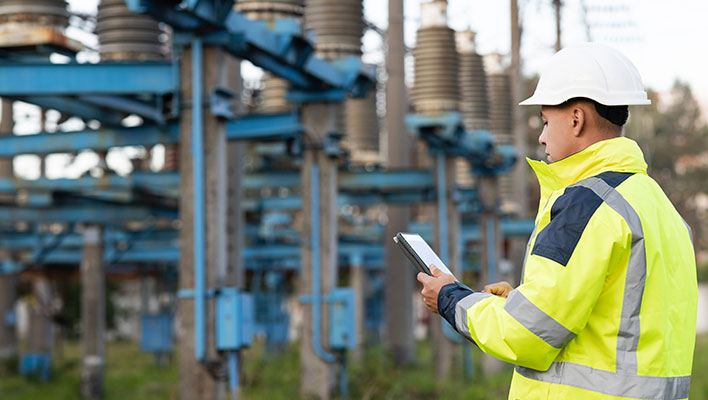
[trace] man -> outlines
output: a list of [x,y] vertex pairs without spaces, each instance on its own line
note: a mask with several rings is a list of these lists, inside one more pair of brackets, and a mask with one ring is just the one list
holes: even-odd
[[628,105],[649,103],[639,75],[632,63],[616,50],[595,43],[566,48],[553,56],[541,76],[534,95],[520,105],[540,105],[544,126],[538,142],[545,147],[548,162],[528,160],[541,185],[541,201],[526,255],[521,285],[515,289],[503,282],[487,286],[484,292],[473,292],[456,282],[455,278],[435,270],[433,277],[419,273],[425,305],[432,311],[440,313],[457,331],[476,343],[485,352],[516,366],[509,393],[509,399],[683,399],[688,397],[696,328],[697,300],[696,268],[690,230],[647,170],[643,155],[635,142],[622,136],[622,126],[628,118]]

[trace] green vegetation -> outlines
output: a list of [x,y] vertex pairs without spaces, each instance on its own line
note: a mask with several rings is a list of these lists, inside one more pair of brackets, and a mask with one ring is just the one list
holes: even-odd
[[[378,347],[372,347],[367,350],[363,362],[350,368],[349,399],[506,399],[511,373],[510,369],[484,378],[476,370],[473,377],[465,378],[461,367],[453,370],[453,376],[449,381],[437,382],[431,360],[431,347],[421,342],[415,362],[407,368],[394,368],[390,357]],[[106,399],[157,400],[171,400],[177,398],[178,371],[175,360],[167,367],[158,367],[151,355],[140,352],[136,344],[125,342],[111,342],[108,347],[106,386]],[[280,351],[267,353],[262,343],[258,343],[244,354],[243,399],[293,400],[298,398],[300,374],[298,356],[299,344],[292,344]],[[65,346],[63,362],[55,361],[52,381],[45,383],[23,379],[6,372],[0,372],[0,392],[2,400],[78,400],[80,368],[78,342]],[[708,400],[708,381],[704,373],[708,368],[708,334],[698,336],[690,396],[691,400]],[[480,353],[474,349],[475,358]]]

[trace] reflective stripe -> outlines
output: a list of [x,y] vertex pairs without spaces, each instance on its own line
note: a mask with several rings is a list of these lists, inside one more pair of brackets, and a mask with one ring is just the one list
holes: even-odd
[[635,374],[625,374],[591,368],[583,365],[567,362],[554,362],[548,370],[543,372],[517,366],[516,371],[524,377],[545,382],[566,385],[612,396],[640,399],[665,400],[688,399],[691,376],[667,377],[639,376]]
[[587,187],[592,190],[599,196],[626,221],[632,233],[631,251],[627,267],[621,317],[617,341],[616,370],[629,374],[637,375],[637,357],[636,353],[640,335],[640,322],[639,317],[641,306],[641,302],[645,287],[646,271],[646,254],[644,244],[644,236],[640,218],[628,202],[613,188],[604,181],[597,178],[588,178],[575,185]]
[[577,335],[568,329],[555,320],[531,302],[519,291],[515,289],[511,291],[503,308],[507,312],[523,326],[550,345],[556,348],[562,348]]
[[460,300],[455,307],[455,322],[458,332],[462,334],[469,339],[472,340],[471,334],[469,328],[467,321],[467,310],[478,302],[494,295],[489,293],[479,292],[474,292],[474,293]]

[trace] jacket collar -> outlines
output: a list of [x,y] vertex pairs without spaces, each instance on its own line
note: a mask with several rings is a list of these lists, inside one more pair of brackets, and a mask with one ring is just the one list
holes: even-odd
[[607,171],[638,173],[646,174],[647,168],[642,151],[634,140],[624,137],[618,137],[597,142],[581,151],[556,162],[550,163],[528,159],[527,160],[538,178],[541,190],[541,208],[545,203],[549,196],[554,192],[585,179]]

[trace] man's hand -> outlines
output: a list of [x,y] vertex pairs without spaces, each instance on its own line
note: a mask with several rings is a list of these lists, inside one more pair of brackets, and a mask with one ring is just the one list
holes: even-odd
[[423,272],[419,272],[416,279],[423,284],[423,288],[421,292],[425,305],[431,312],[438,313],[438,307],[437,303],[438,295],[442,287],[448,284],[456,282],[455,276],[443,273],[431,264],[429,267],[433,277]]
[[507,298],[508,294],[514,289],[509,283],[502,281],[504,282],[499,282],[491,284],[486,285],[483,290],[483,292],[489,293],[500,297]]

